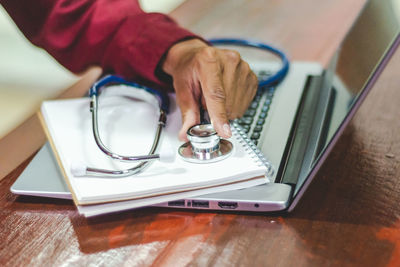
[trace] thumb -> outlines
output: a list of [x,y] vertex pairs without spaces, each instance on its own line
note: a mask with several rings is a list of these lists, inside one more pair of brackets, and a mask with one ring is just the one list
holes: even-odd
[[186,134],[188,129],[193,126],[200,123],[200,107],[194,89],[190,87],[190,86],[183,82],[175,82],[174,85],[177,99],[177,103],[180,108],[182,116],[182,126],[179,132],[178,137],[181,141],[188,141]]

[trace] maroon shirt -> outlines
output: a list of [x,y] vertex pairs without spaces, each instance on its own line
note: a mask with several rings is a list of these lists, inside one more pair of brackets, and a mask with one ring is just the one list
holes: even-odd
[[179,27],[172,19],[165,15],[157,13],[144,13],[136,0],[0,0],[0,2],[27,38],[34,44],[43,48],[68,69],[76,73],[81,72],[93,65],[101,66],[105,72],[118,74],[126,78],[152,86],[163,87],[170,85],[164,82],[168,80],[162,72],[159,65],[168,49],[174,44],[183,40],[197,37],[192,33]]

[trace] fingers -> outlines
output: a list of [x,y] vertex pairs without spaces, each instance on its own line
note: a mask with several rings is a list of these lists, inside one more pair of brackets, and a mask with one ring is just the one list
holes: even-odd
[[183,141],[188,141],[186,134],[188,129],[192,126],[200,123],[200,109],[198,99],[199,98],[197,90],[193,89],[191,85],[185,82],[185,80],[177,79],[179,80],[174,81],[174,86],[176,93],[177,103],[181,110],[182,116],[182,126],[178,134],[178,138]]
[[253,99],[257,91],[258,83],[257,76],[251,71],[250,67],[246,61],[242,61],[238,71],[242,75],[237,75],[238,78],[235,84],[237,87],[237,95],[234,102],[235,112],[236,118],[242,117],[244,113],[247,109],[249,104]]
[[256,76],[252,71],[248,63],[241,59],[240,54],[236,51],[223,49],[225,50],[218,50],[222,59],[220,62],[223,66],[222,77],[225,94],[225,107],[228,119],[233,119],[242,117],[248,106],[254,97],[256,93],[258,85],[258,81]]
[[215,48],[209,47],[202,50],[202,51],[198,56],[199,67],[198,68],[198,76],[208,112],[211,119],[211,122],[218,135],[224,138],[228,138],[232,135],[229,124],[226,108],[226,94],[222,76],[223,69],[221,68],[220,59]]
[[[221,50],[211,47],[202,49],[196,56],[195,63],[195,80],[199,80],[198,87],[199,85],[200,98],[194,98],[197,103],[196,109],[201,105],[206,108],[211,119],[212,124],[219,135],[224,138],[230,138],[231,132],[228,120],[238,118],[242,116],[256,93],[258,83],[256,76],[251,70],[248,64],[242,60],[238,52],[230,50]],[[199,112],[189,108],[190,113],[186,112],[187,114],[180,136],[183,136],[183,130],[188,128],[195,124],[199,119]]]
[[236,118],[240,116],[237,109],[238,96],[241,92],[235,88],[241,88],[243,84],[239,84],[242,79],[238,78],[241,76],[239,71],[242,61],[239,53],[235,51],[231,50],[223,50],[222,56],[224,57],[223,63],[224,63],[223,77],[223,81],[226,97],[225,107],[227,113],[228,119],[232,119]]
[[182,119],[183,125],[178,135],[181,140],[187,140],[186,135],[187,129],[196,124],[200,123],[200,107],[204,107],[208,112],[212,123],[219,136],[225,138],[229,138],[231,134],[228,120],[240,117],[242,116],[255,95],[257,88],[257,79],[247,63],[242,60],[239,53],[231,50],[223,50],[210,46],[199,40],[193,39],[178,43],[170,49],[163,64],[163,70],[172,76],[177,97],[177,101],[182,113]]

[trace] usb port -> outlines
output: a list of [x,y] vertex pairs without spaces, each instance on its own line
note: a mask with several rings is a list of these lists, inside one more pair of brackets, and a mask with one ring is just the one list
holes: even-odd
[[170,201],[168,202],[168,206],[177,207],[185,206],[185,200],[177,200],[175,201]]
[[209,203],[208,201],[204,201],[192,200],[192,207],[208,208],[209,208]]
[[221,208],[226,209],[236,209],[238,207],[238,203],[236,202],[218,202],[218,206]]

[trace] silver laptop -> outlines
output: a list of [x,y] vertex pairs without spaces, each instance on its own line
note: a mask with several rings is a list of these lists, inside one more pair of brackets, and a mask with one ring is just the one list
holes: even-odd
[[[165,207],[199,209],[251,211],[263,212],[293,210],[348,123],[370,90],[399,44],[400,40],[400,6],[396,0],[387,1],[373,0],[366,4],[353,26],[334,55],[326,69],[317,64],[296,62],[292,63],[287,78],[276,87],[261,88],[244,116],[238,122],[247,133],[249,138],[253,141],[274,166],[275,172],[272,183],[245,189],[205,195],[193,198],[173,201],[156,205]],[[16,194],[60,198],[72,198],[53,156],[50,146],[46,144],[37,154],[11,188],[12,192]],[[274,64],[256,63],[250,64],[261,79],[274,71]]]

